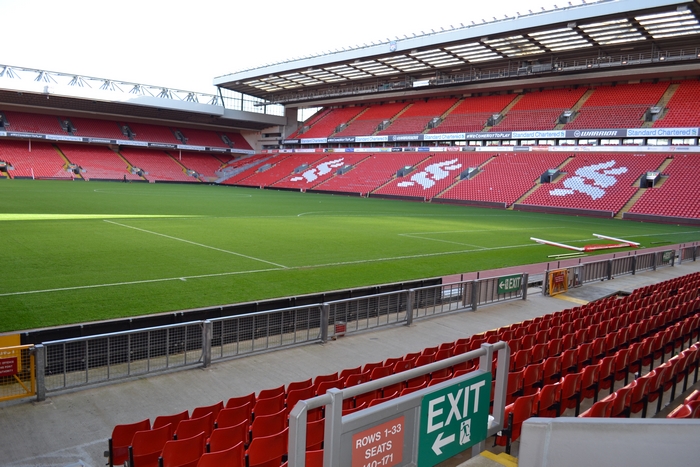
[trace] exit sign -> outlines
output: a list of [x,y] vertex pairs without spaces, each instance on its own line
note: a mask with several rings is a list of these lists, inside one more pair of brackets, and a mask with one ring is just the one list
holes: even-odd
[[520,290],[522,287],[522,275],[514,275],[510,276],[504,276],[498,278],[497,292],[499,295]]
[[421,403],[418,457],[418,467],[431,467],[461,452],[486,439],[487,435],[491,387],[491,372],[479,374],[456,384],[438,390],[423,397]]

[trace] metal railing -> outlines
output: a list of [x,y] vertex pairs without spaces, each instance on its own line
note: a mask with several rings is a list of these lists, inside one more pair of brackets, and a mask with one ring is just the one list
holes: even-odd
[[528,274],[520,274],[520,286],[517,290],[502,292],[497,289],[501,278],[497,277],[430,286],[379,294],[366,297],[353,298],[329,302],[323,305],[328,311],[328,326],[321,328],[329,334],[320,336],[322,341],[344,335],[395,324],[411,324],[414,320],[463,311],[476,311],[479,306],[499,302],[527,298]]
[[[569,272],[569,287],[578,287],[586,283],[613,279],[618,276],[627,275],[633,275],[639,272],[674,266],[676,255],[676,250],[665,250],[642,254],[638,254],[605,260],[586,263],[566,268]],[[545,274],[545,279],[543,283],[543,295],[549,295],[549,276],[551,271],[547,270]],[[691,247],[694,255],[696,247]]]
[[210,346],[211,352],[211,360],[218,360],[233,357],[252,354],[256,352],[321,341],[321,304],[310,305],[227,317],[210,320],[212,329]]
[[684,247],[679,247],[679,263],[690,261],[696,261],[698,254],[698,246],[688,246]]
[[203,322],[193,322],[69,339],[45,342],[37,347],[41,364],[37,361],[37,370],[42,380],[43,390],[50,392],[143,375],[178,368],[191,366],[202,362]]
[[498,294],[496,278],[417,288],[335,301],[186,323],[46,342],[36,346],[37,358],[37,398],[42,401],[47,392],[54,392],[198,365],[209,366],[211,362],[278,349],[317,342],[324,342],[344,335],[392,325],[411,324],[416,319],[469,310],[476,310],[478,306],[499,301],[526,298],[527,274],[522,274],[520,290]]

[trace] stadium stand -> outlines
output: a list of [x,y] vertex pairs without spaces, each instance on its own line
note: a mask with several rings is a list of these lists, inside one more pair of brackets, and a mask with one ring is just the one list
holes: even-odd
[[198,182],[196,178],[186,175],[184,167],[166,153],[161,151],[133,148],[122,148],[120,153],[131,165],[144,171],[144,178],[150,181],[157,181]]
[[270,155],[268,154],[260,154],[249,158],[242,158],[228,164],[221,169],[226,175],[224,175],[225,179],[222,183],[228,185],[234,185],[252,175],[261,168],[269,165],[271,166],[290,156],[285,154]]
[[331,108],[325,108],[315,113],[304,122],[300,125],[299,129],[298,129],[289,135],[289,139],[297,138],[305,131],[328,114],[334,109]]
[[177,139],[170,128],[163,126],[140,123],[134,123],[124,122],[124,124],[128,126],[133,135],[133,139],[137,141],[154,142],[173,144],[181,144],[182,142]]
[[227,137],[231,143],[231,145],[233,148],[245,150],[252,151],[253,149],[246,139],[239,133],[235,133],[227,132],[222,135]]
[[[696,343],[700,327],[700,273],[693,273],[657,284],[640,288],[625,296],[611,296],[577,307],[549,314],[425,349],[421,352],[366,365],[362,368],[375,380],[409,368],[416,366],[420,354],[438,360],[465,352],[487,341],[507,340],[511,349],[511,360],[521,354],[533,355],[537,344],[545,345],[557,336],[572,336],[567,346],[547,356],[544,361],[558,360],[565,355],[573,356],[572,364],[564,364],[552,385],[543,376],[535,380],[530,394],[523,394],[524,369],[510,374],[507,393],[506,428],[495,437],[495,442],[510,451],[511,443],[519,438],[521,424],[531,416],[547,414],[544,409],[556,412],[556,416],[613,417],[652,416],[660,411],[663,405],[673,403],[675,396],[697,382],[697,370],[700,363],[700,343]],[[247,447],[248,466],[270,461],[270,465],[281,465],[287,453],[288,413],[299,398],[291,396],[297,391],[308,389],[310,394],[322,394],[330,387],[351,387],[350,376],[360,376],[358,367],[304,381],[262,390],[257,393],[228,400],[227,407],[242,403],[248,408],[253,403],[261,412],[251,422],[247,410],[241,422],[249,429],[223,448],[244,443]],[[355,397],[344,410],[345,414],[375,405],[398,396],[412,382],[406,381],[398,386]],[[203,431],[208,436],[216,431],[214,422],[223,402],[199,408],[200,419],[179,422],[176,432]],[[123,456],[125,433],[133,434],[131,452],[136,451],[137,437],[163,429],[155,426],[133,435],[137,427],[149,423],[145,419],[137,424],[116,426],[111,437],[119,439],[118,447],[109,446],[113,457]],[[309,451],[322,447],[323,420],[309,420],[307,446]],[[696,390],[669,417],[698,417]],[[603,383],[607,375],[599,370],[606,358],[619,362],[607,396],[598,401],[602,391],[609,390]],[[608,357],[595,358],[588,349],[594,341],[602,338],[616,343],[607,351]],[[435,384],[456,376],[456,368],[431,373],[422,383]],[[151,451],[165,452],[169,442],[151,442]],[[659,347],[646,347],[644,343],[659,340]],[[468,363],[467,368],[479,368],[476,360]],[[204,453],[204,449],[192,458],[197,461]],[[634,367],[635,358],[644,364]],[[282,407],[280,418],[274,411]],[[579,414],[582,404],[588,407]]]
[[642,118],[647,109],[658,102],[668,87],[668,81],[658,83],[621,84],[614,86],[601,86],[596,88],[579,110],[573,121],[565,125],[565,129],[616,128],[630,128],[641,127],[644,122]]
[[376,133],[380,135],[403,134],[412,134],[423,133],[426,129],[429,122],[436,117],[440,117],[457,102],[457,98],[437,98],[435,99],[426,99],[423,101],[414,102],[405,110],[385,129]]
[[472,178],[463,180],[437,197],[439,199],[460,202],[483,203],[504,206],[510,206],[532,188],[539,179],[540,175],[548,169],[560,166],[567,156],[563,154],[532,153],[503,153],[496,156],[484,164],[482,171]]
[[460,174],[470,167],[478,167],[488,159],[490,155],[484,154],[442,153],[431,156],[428,160],[423,162],[408,174],[402,177],[398,177],[372,194],[375,195],[385,195],[416,198],[429,200],[453,184],[459,179]]
[[558,124],[557,120],[564,110],[568,110],[580,100],[588,89],[584,87],[574,88],[557,89],[538,91],[524,94],[513,106],[497,124],[492,127],[490,131],[515,131],[538,130],[552,130]]
[[179,152],[171,151],[173,157],[177,158],[183,166],[198,173],[202,177],[206,177],[208,182],[216,179],[217,177],[216,173],[223,165],[221,161],[212,155],[204,153],[199,153],[183,151]]
[[272,185],[276,182],[281,180],[295,172],[301,173],[307,169],[307,167],[322,159],[323,155],[315,153],[309,154],[301,154],[277,159],[266,162],[272,166],[261,172],[256,171],[249,176],[237,182],[236,184],[244,186],[264,187]]
[[275,188],[287,188],[303,190],[312,189],[322,183],[335,176],[339,170],[347,170],[359,163],[368,156],[367,155],[358,153],[342,153],[340,154],[327,156],[309,165],[306,169],[294,174],[288,176],[272,185]]
[[469,97],[464,99],[446,115],[440,125],[428,131],[428,133],[478,132],[483,130],[486,125],[488,119],[494,114],[499,113],[507,106],[511,103],[516,96],[515,94],[500,94],[496,95]]
[[178,129],[185,138],[184,144],[220,148],[227,148],[228,146],[216,132],[212,131],[196,129],[178,128]]
[[7,129],[11,131],[32,133],[41,134],[66,134],[66,132],[61,126],[59,117],[50,115],[23,113],[25,112],[6,111],[2,111],[9,125]]
[[694,80],[688,80],[678,83],[678,87],[673,95],[667,104],[666,113],[662,118],[654,122],[654,127],[683,127],[696,126],[700,125],[700,102],[697,97],[700,95],[700,81]]
[[374,105],[368,108],[349,123],[347,127],[333,135],[335,136],[350,136],[373,135],[378,129],[379,125],[393,117],[408,105],[405,103],[390,103],[382,105]]
[[114,121],[85,118],[75,117],[70,117],[69,119],[72,124],[73,129],[73,133],[75,136],[103,138],[119,140],[127,138],[122,132],[119,124]]
[[339,125],[346,123],[358,115],[358,114],[366,109],[366,107],[357,106],[355,107],[335,108],[328,112],[319,119],[314,121],[313,125],[306,131],[304,133],[298,134],[298,137],[309,138],[328,137],[335,133]]
[[680,154],[674,154],[672,163],[664,170],[663,175],[667,177],[659,187],[646,188],[640,198],[629,211],[630,213],[677,218],[700,218],[700,190],[697,182],[700,177],[700,158],[694,155]]
[[395,176],[398,171],[407,166],[412,167],[429,156],[425,153],[377,153],[369,156],[351,170],[346,173],[337,176],[317,186],[316,190],[331,192],[355,193],[365,195],[374,190]]
[[11,141],[0,141],[0,158],[10,163],[15,167],[12,173],[12,178],[36,178],[59,179],[71,179],[71,173],[66,170],[68,163],[53,145],[41,142]]
[[619,212],[623,207],[638,190],[639,186],[636,182],[645,172],[656,170],[668,156],[661,154],[579,154],[562,169],[567,174],[555,183],[543,184],[521,204],[533,206],[546,206],[583,211],[597,211],[605,215]]
[[65,144],[61,143],[60,148],[70,162],[80,167],[82,177],[87,180],[123,180],[124,176],[129,180],[142,180],[139,176],[131,173],[129,169],[129,165],[115,152],[103,146],[89,145]]

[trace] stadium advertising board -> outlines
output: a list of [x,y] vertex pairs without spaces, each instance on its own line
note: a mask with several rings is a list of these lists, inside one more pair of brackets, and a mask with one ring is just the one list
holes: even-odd
[[638,128],[626,129],[622,128],[610,129],[547,130],[461,133],[439,133],[359,136],[351,136],[320,138],[285,139],[281,143],[290,145],[301,144],[323,144],[332,143],[345,144],[375,142],[409,142],[432,141],[462,141],[528,139],[561,139],[590,138],[688,138],[700,136],[700,128],[694,127],[684,128]]

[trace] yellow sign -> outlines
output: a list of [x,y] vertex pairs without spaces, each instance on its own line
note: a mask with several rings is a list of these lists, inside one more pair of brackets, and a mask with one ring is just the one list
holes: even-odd
[[568,269],[560,269],[556,270],[550,271],[549,276],[549,294],[550,296],[566,292],[568,289]]
[[34,356],[32,352],[33,345],[24,345],[22,346],[0,347],[0,401],[4,401],[19,398],[32,396],[36,394],[35,365]]

